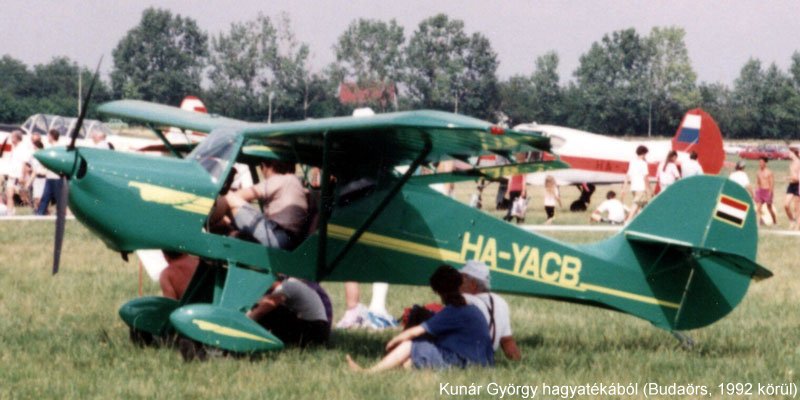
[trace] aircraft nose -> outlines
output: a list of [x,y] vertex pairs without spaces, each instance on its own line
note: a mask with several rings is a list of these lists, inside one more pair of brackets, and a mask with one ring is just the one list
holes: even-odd
[[69,176],[71,176],[74,171],[77,152],[75,151],[69,151],[64,147],[45,149],[37,151],[34,155],[35,158],[51,171]]

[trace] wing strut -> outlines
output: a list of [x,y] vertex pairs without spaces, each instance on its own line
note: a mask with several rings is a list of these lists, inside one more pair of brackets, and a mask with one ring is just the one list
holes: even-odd
[[327,231],[328,222],[333,206],[332,186],[330,183],[331,174],[329,153],[331,145],[331,140],[328,130],[323,133],[323,155],[321,177],[321,193],[318,229],[317,279],[319,282],[326,274],[326,267]]
[[183,155],[175,149],[169,141],[161,131],[155,128],[152,124],[148,124],[148,128],[164,143],[166,148],[174,155],[181,160],[183,157]]
[[[389,191],[383,199],[351,237],[332,262],[325,268],[325,258],[318,258],[318,280],[325,278],[347,254],[349,251],[357,242],[363,234],[380,215],[395,197],[401,189],[413,175],[415,171],[424,161],[432,149],[432,143],[427,132],[421,131],[425,145],[420,153],[407,170]],[[327,243],[327,237],[319,241],[320,250],[320,254],[324,256],[323,244]],[[327,166],[327,151],[323,156],[324,167]],[[325,228],[324,234],[327,235],[327,218],[324,219],[325,225],[320,226]],[[323,179],[326,178],[325,169],[323,169]],[[325,186],[323,186],[323,196],[325,196]],[[325,141],[326,151],[329,142]],[[323,233],[321,228],[320,235]]]

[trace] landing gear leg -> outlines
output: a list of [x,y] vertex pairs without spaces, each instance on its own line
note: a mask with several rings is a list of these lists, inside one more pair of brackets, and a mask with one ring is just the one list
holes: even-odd
[[208,357],[205,347],[200,343],[185,337],[178,338],[178,347],[181,354],[185,362],[190,362],[196,359],[199,361],[206,361]]
[[685,350],[690,350],[694,347],[695,343],[694,339],[686,334],[682,332],[678,331],[672,331],[671,333],[680,343],[681,347]]

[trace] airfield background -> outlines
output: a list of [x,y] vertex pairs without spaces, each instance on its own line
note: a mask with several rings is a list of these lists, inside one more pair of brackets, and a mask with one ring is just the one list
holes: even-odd
[[[165,9],[149,8],[112,50],[114,60],[105,60],[110,69],[97,89],[89,118],[95,118],[95,105],[112,99],[135,98],[177,106],[186,94],[203,98],[210,112],[251,121],[282,121],[350,114],[355,107],[372,106],[377,112],[428,108],[461,113],[490,121],[505,120],[511,125],[534,121],[614,135],[670,135],[686,109],[701,107],[716,118],[725,137],[780,140],[800,138],[800,52],[795,51],[785,70],[753,58],[742,64],[739,75],[732,83],[699,81],[686,46],[687,34],[681,26],[655,27],[644,33],[631,28],[611,31],[586,45],[578,66],[568,77],[559,75],[559,50],[526,56],[535,58],[529,71],[501,79],[497,68],[502,62],[485,33],[468,30],[463,21],[444,14],[431,15],[414,26],[401,26],[395,21],[356,19],[339,35],[333,48],[319,49],[297,40],[289,15],[263,15],[233,24],[228,30],[211,35],[193,19]],[[95,60],[76,60],[56,55],[47,64],[27,65],[12,54],[3,54],[0,65],[0,123],[20,123],[35,112],[73,116],[77,113],[76,95],[80,81],[88,83]],[[336,61],[329,65],[313,65],[309,54],[333,51]],[[253,45],[261,39],[263,47]]]

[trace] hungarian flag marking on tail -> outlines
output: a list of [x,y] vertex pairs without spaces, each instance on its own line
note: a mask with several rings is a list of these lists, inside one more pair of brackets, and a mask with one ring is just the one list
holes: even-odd
[[749,208],[748,204],[729,196],[721,195],[715,210],[715,218],[729,224],[742,228],[745,222]]

